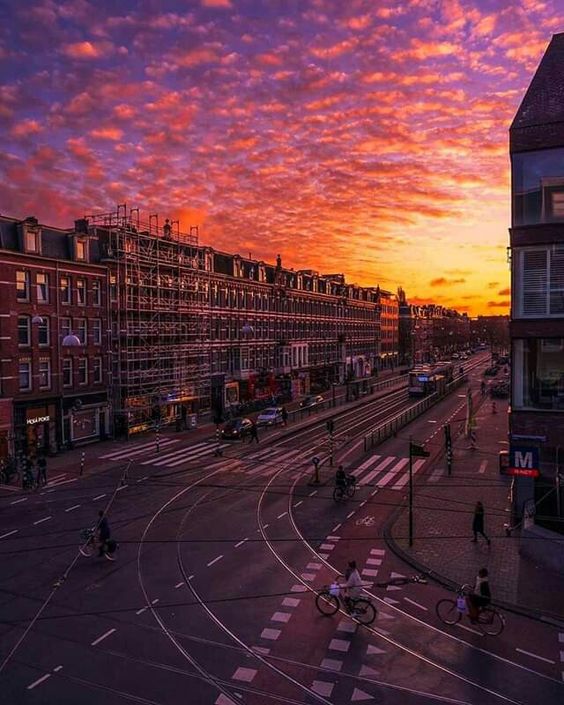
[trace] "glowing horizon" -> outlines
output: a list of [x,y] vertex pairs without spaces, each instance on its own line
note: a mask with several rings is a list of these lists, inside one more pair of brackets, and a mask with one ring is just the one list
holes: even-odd
[[272,262],[279,252],[286,267],[344,273],[348,281],[393,290],[403,287],[410,302],[432,302],[474,315],[508,313],[509,269],[506,259],[510,213],[508,128],[552,34],[561,30],[554,0],[499,1],[415,0],[406,3],[352,0],[343,7],[332,0],[304,0],[298,4],[260,0],[162,0],[158,5],[122,0],[118,16],[113,2],[31,0],[22,7],[9,7],[0,31],[1,213],[19,218],[34,214],[44,223],[67,228],[86,212],[105,211],[122,202],[180,220],[183,231],[198,224],[203,244]]

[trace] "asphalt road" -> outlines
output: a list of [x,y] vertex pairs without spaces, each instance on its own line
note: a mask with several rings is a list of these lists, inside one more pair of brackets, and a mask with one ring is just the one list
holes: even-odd
[[[465,388],[461,388],[366,457],[355,436],[411,403],[402,391],[342,412],[336,421],[341,440],[336,453],[358,477],[359,489],[354,498],[338,506],[332,499],[332,482],[311,487],[311,456],[328,452],[325,422],[305,428],[263,432],[259,446],[232,444],[220,458],[211,455],[212,443],[188,454],[172,443],[156,453],[153,445],[133,444],[100,460],[100,473],[30,495],[0,494],[0,590],[0,647],[4,666],[0,674],[0,702],[12,705],[34,703],[181,704],[346,703],[557,703],[564,697],[557,628],[509,613],[501,637],[483,637],[469,623],[447,629],[435,617],[434,606],[447,592],[433,584],[390,588],[366,587],[379,613],[372,627],[361,626],[344,613],[324,617],[315,609],[315,589],[330,582],[355,557],[368,584],[410,572],[388,551],[382,537],[382,525],[405,495],[407,440],[410,435],[432,448],[441,443],[440,426],[446,419],[463,420]],[[120,544],[117,561],[77,556],[80,529],[94,524],[98,509],[108,507],[112,532]],[[425,483],[432,468],[421,463],[415,476]],[[333,472],[324,464],[321,480],[328,480]]]

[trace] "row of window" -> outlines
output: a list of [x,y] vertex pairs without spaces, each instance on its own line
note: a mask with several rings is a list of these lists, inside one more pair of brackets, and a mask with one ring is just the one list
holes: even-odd
[[[79,339],[82,345],[86,345],[88,341],[88,327],[90,326],[91,343],[95,345],[102,345],[102,319],[94,319],[61,317],[61,340],[65,338],[68,334],[74,333]],[[18,346],[23,347],[32,345],[32,327],[37,327],[37,342],[40,347],[45,347],[50,345],[50,318],[45,316],[41,317],[41,322],[36,323],[32,323],[32,317],[28,315],[20,315],[18,318]]]
[[[80,357],[75,360],[71,358],[63,358],[61,362],[63,386],[67,388],[74,386],[75,382],[74,368],[76,367],[76,381],[78,385],[101,384],[103,380],[102,357],[95,357],[90,359],[86,357]],[[39,390],[47,391],[52,389],[52,375],[51,360],[47,358],[40,358],[37,364],[36,377],[38,383],[34,384],[32,360],[19,360],[19,391],[33,391],[36,385]]]
[[[70,306],[73,302],[84,307],[88,302],[92,305],[100,307],[102,299],[102,281],[98,279],[87,279],[83,277],[73,279],[69,275],[59,276],[59,303]],[[27,270],[16,270],[16,297],[18,302],[31,302],[31,272]],[[50,274],[41,272],[37,272],[35,276],[36,296],[37,303],[44,304],[50,303]],[[89,290],[90,297],[86,296]]]
[[[32,227],[26,226],[24,230],[23,246],[26,253],[37,254],[42,254],[42,235],[40,227]],[[87,241],[74,237],[74,247],[75,259],[78,261],[87,261]]]

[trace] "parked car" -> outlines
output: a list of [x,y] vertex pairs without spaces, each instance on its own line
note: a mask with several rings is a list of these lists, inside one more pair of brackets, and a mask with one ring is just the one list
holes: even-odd
[[457,353],[453,353],[451,357],[454,360],[458,360],[459,358],[459,354]]
[[498,373],[498,367],[496,366],[492,366],[487,368],[484,370],[484,375],[487,376],[496,376]]
[[251,429],[253,424],[252,420],[245,417],[233,419],[227,422],[224,426],[221,433],[222,438],[226,440],[235,440],[242,439],[249,435]]
[[258,426],[273,426],[283,422],[282,413],[282,407],[270,407],[261,412],[257,418],[256,422]]
[[508,398],[510,389],[508,381],[502,381],[500,382],[493,383],[490,389],[490,393],[492,397],[497,398]]
[[319,395],[309,395],[305,397],[300,401],[300,408],[310,408],[321,404],[324,400],[323,396]]

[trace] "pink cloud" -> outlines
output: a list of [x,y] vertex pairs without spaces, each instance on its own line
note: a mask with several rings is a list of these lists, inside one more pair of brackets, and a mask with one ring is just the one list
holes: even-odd
[[232,4],[231,0],[201,0],[202,6],[210,8],[231,8]]
[[28,119],[17,123],[12,129],[11,132],[12,136],[17,137],[26,137],[41,132],[43,128],[38,121],[32,119]]
[[72,59],[96,59],[103,55],[102,52],[98,46],[88,41],[79,42],[63,45],[61,52]]
[[122,129],[110,127],[100,127],[102,128],[93,129],[90,133],[92,137],[100,139],[117,141],[121,139],[124,133]]

